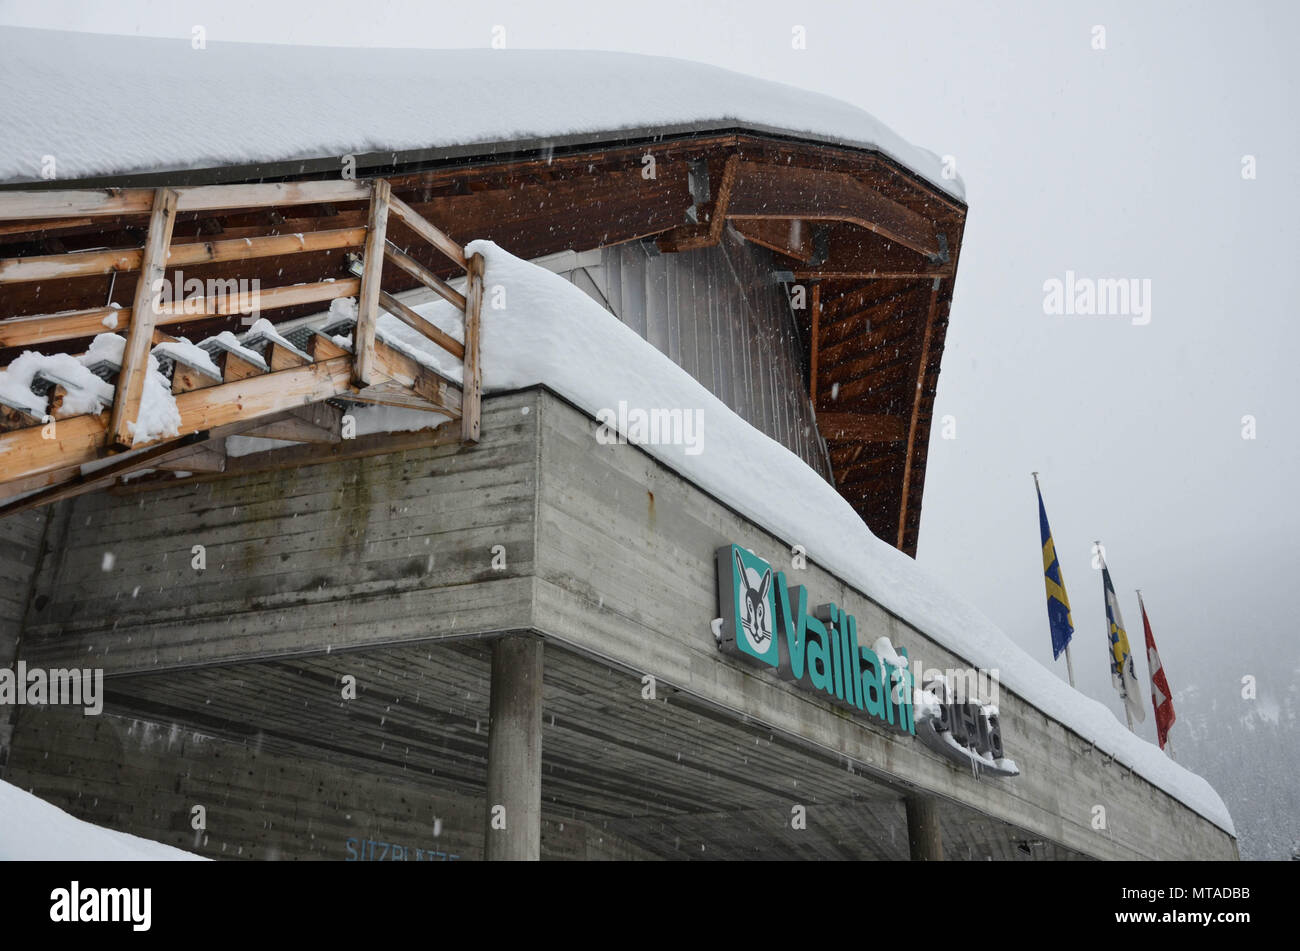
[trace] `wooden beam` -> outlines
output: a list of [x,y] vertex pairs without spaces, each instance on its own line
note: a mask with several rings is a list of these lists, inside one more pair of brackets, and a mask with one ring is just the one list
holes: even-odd
[[[366,182],[341,180],[197,186],[173,189],[178,195],[176,211],[181,212],[355,201],[363,201],[370,195]],[[0,222],[31,218],[94,217],[149,214],[153,207],[156,190],[145,188],[109,189],[0,191]]]
[[907,440],[904,471],[901,494],[897,542],[897,547],[903,551],[910,494],[910,485],[919,415],[923,392],[923,384],[928,372],[929,352],[938,300],[941,280],[934,279],[925,320],[923,339],[917,367],[915,388],[913,399]]
[[162,482],[134,481],[111,489],[114,495],[134,494],[172,485],[213,482],[237,476],[299,468],[335,462],[453,444],[459,440],[459,424],[455,421],[447,421],[427,429],[389,433],[368,434],[331,445],[307,445],[277,448],[228,458],[225,469],[218,473],[196,473],[190,477]]
[[373,182],[358,306],[357,322],[354,332],[354,364],[353,381],[359,386],[366,386],[375,381],[373,348],[378,315],[390,194],[390,186],[386,180],[378,179]]
[[318,403],[292,411],[281,418],[247,430],[240,434],[249,437],[268,438],[307,443],[334,443],[341,440],[342,413],[338,408],[327,403]]
[[661,237],[657,243],[661,251],[672,253],[718,245],[728,217],[728,210],[735,183],[740,160],[739,155],[733,154],[728,157],[708,225],[698,224],[676,228]]
[[731,222],[737,232],[748,241],[804,263],[810,262],[814,255],[812,228],[803,219],[794,218],[790,219],[736,219]]
[[46,505],[73,496],[80,495],[111,483],[120,475],[140,468],[149,467],[159,459],[169,457],[178,452],[185,452],[193,445],[207,439],[206,434],[193,433],[176,442],[158,445],[140,452],[129,455],[91,473],[83,474],[79,473],[62,483],[0,505],[0,518]]
[[[362,246],[365,238],[365,228],[353,228],[310,232],[173,244],[165,265],[169,268]],[[143,248],[88,251],[0,260],[0,285],[135,271],[139,269]]]
[[793,219],[841,221],[852,223],[929,257],[938,257],[942,250],[933,221],[869,188],[851,174],[785,165],[745,162],[739,166],[733,193],[726,214],[730,219]]
[[466,297],[425,268],[417,261],[388,242],[384,249],[385,257],[405,272],[416,279],[463,312],[466,308]]
[[920,280],[951,277],[953,273],[951,266],[944,265],[930,268],[899,270],[841,271],[833,269],[821,268],[811,270],[795,270],[791,273],[796,280],[829,280],[860,281],[889,280]]
[[[0,320],[0,347],[28,346],[93,336],[110,329],[103,321],[111,316],[115,322],[113,330],[119,332],[130,327],[135,308],[96,307],[91,309],[30,316]],[[250,302],[262,311],[355,296],[359,292],[360,280],[353,278],[297,285],[290,285],[259,291]],[[241,300],[232,298],[196,298],[187,305],[183,301],[163,307],[155,318],[155,326],[171,326],[221,316],[238,314]]]
[[[346,394],[350,390],[351,355],[345,355],[296,368],[178,394],[175,398],[181,418],[178,436],[256,418]],[[75,416],[57,421],[54,440],[42,438],[43,426],[0,434],[0,468],[6,482],[39,473],[88,463],[106,455],[105,436],[108,429],[108,414]]]
[[409,228],[448,257],[462,268],[468,268],[468,262],[462,247],[400,199],[395,196],[390,196],[390,211]]
[[818,394],[818,368],[820,340],[820,295],[821,291],[820,284],[814,283],[812,287],[811,310],[810,357],[810,394],[813,405],[816,406]]
[[134,441],[131,430],[137,420],[148,369],[149,355],[156,316],[154,283],[163,279],[166,268],[166,256],[171,240],[179,196],[174,189],[161,188],[156,191],[133,304],[133,317],[128,331],[111,414],[108,426],[108,439],[111,444],[130,447]]
[[380,301],[385,310],[425,336],[430,340],[457,358],[463,360],[465,351],[463,344],[396,298],[381,290]]
[[[408,355],[376,339],[374,344],[375,370],[382,382],[391,382],[407,388],[407,396],[413,396],[426,402],[431,407],[449,416],[461,417],[464,403],[461,387],[454,382],[443,377],[435,370],[420,363]],[[376,387],[364,388],[361,392],[376,392]]]
[[484,260],[480,254],[474,254],[469,261],[465,320],[462,397],[462,439],[469,444],[477,443],[480,437],[482,383],[480,357],[480,322],[483,293]]

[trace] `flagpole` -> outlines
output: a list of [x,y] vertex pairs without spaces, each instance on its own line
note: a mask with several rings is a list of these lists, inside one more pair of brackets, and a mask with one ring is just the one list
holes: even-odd
[[[1077,689],[1075,683],[1075,678],[1070,645],[1070,641],[1067,641],[1064,651],[1067,667],[1067,675],[1069,684],[1072,689]],[[1039,473],[1035,470],[1032,474],[1035,482],[1036,489],[1041,500],[1041,488],[1038,478]]]

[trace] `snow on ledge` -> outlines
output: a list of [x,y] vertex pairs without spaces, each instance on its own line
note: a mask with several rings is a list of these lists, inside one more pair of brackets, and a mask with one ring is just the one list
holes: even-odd
[[341,156],[472,146],[491,146],[556,139],[595,140],[610,132],[641,135],[666,128],[695,131],[743,128],[880,151],[959,200],[965,194],[959,177],[946,178],[939,156],[910,144],[863,109],[827,96],[688,60],[602,51],[461,49],[441,50],[315,47],[210,41],[202,52],[192,50],[190,37],[167,39],[0,27],[0,182],[41,181],[45,156],[55,156],[59,180],[327,158],[338,170]]
[[78,819],[51,804],[8,783],[0,781],[0,861],[141,861],[176,860],[202,861],[202,857],[158,842],[101,827]]
[[[702,489],[722,499],[759,526],[787,542],[803,544],[813,560],[972,665],[999,672],[1002,685],[1232,835],[1233,822],[1221,798],[1208,783],[1126,729],[1104,705],[1074,690],[1020,648],[976,608],[949,592],[906,555],[875,537],[839,493],[790,451],[744,421],[692,377],[564,278],[514,257],[488,241],[474,241],[465,249],[486,259],[485,286],[504,286],[507,308],[483,310],[482,357],[485,390],[505,390],[544,384],[594,416],[624,400],[630,407],[700,409],[703,413],[702,451],[692,454],[690,445],[644,445],[646,451]],[[416,308],[432,316],[445,304]]]

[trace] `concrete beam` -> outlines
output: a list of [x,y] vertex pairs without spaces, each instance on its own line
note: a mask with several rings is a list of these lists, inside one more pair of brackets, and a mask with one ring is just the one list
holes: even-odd
[[490,861],[540,860],[543,644],[541,638],[517,635],[493,641],[485,825],[485,858]]
[[943,853],[941,827],[937,801],[932,797],[913,794],[905,797],[910,859],[914,861],[943,861]]

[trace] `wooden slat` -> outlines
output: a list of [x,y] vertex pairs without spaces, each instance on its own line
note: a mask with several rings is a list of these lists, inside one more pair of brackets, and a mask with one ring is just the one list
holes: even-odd
[[[463,402],[461,387],[454,382],[443,377],[434,370],[421,364],[406,354],[376,339],[374,346],[375,368],[377,377],[385,378],[389,382],[408,388],[407,396],[413,395],[429,404],[426,408],[434,408],[449,415],[458,417],[462,414]],[[368,388],[371,393],[379,391],[373,386]]]
[[296,442],[319,443],[335,443],[341,439],[341,411],[328,403],[320,403],[292,411],[281,418],[245,431],[243,436],[278,439]]
[[131,425],[136,422],[148,369],[148,360],[156,314],[154,307],[154,282],[162,279],[165,273],[167,249],[170,245],[179,196],[175,190],[160,187],[156,192],[133,305],[133,318],[128,331],[108,429],[110,443],[125,446],[132,445]]
[[462,268],[467,268],[468,264],[463,248],[403,201],[395,196],[390,196],[389,203],[390,211],[400,219],[404,224],[439,250]]
[[902,440],[907,437],[907,421],[902,416],[878,414],[861,414],[849,412],[818,412],[817,417],[818,429],[828,441],[847,440],[869,442],[890,442]]
[[[361,246],[365,237],[365,228],[353,228],[247,238],[234,238],[211,241],[176,244],[171,247],[166,264],[168,268]],[[77,252],[0,260],[0,285],[135,271],[139,269],[143,248]]]
[[373,345],[379,312],[379,304],[390,193],[390,186],[386,180],[381,179],[373,181],[358,307],[358,315],[354,335],[354,381],[359,387],[375,382]]
[[[129,327],[133,317],[133,308],[100,307],[84,310],[30,316],[0,321],[0,347],[27,346],[92,336],[110,330],[102,321],[109,316],[116,317],[116,326],[110,329],[120,332]],[[360,280],[352,278],[260,290],[256,298],[257,307],[262,311],[353,296],[359,292]],[[191,309],[202,308],[198,313],[175,312],[184,308],[184,302],[165,306],[154,320],[157,326],[171,326],[213,317],[240,313],[237,298],[214,298],[211,302],[198,298],[190,304]]]
[[385,257],[400,268],[463,312],[466,308],[466,297],[429,271],[412,258],[390,243],[384,249]]
[[[341,180],[306,182],[199,186],[173,189],[178,195],[177,212],[201,211],[365,200],[369,195],[369,186],[364,182]],[[69,217],[73,216],[96,217],[151,213],[155,196],[153,188],[125,189],[47,190],[0,192],[0,221]]]
[[462,397],[462,439],[468,443],[477,443],[480,436],[481,402],[480,325],[483,291],[484,261],[481,255],[474,253],[469,262],[465,322]]
[[381,291],[380,301],[384,309],[459,359],[463,359],[465,350],[461,343],[399,300],[386,292]]

